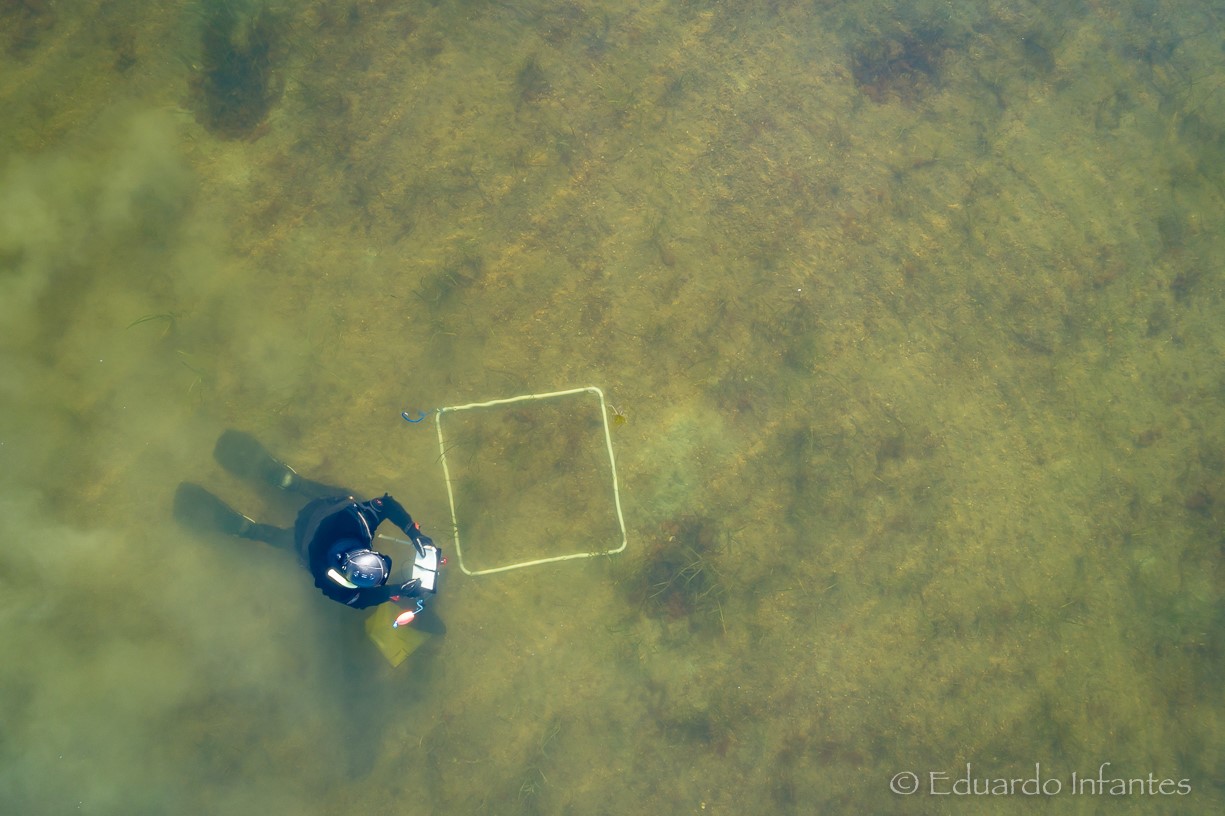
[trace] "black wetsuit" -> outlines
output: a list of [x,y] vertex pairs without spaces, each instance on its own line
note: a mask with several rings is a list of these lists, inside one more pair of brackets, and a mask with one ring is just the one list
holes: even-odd
[[354,608],[365,608],[386,602],[393,596],[403,594],[400,584],[368,588],[349,588],[329,577],[329,570],[340,571],[340,554],[351,547],[337,547],[340,542],[355,539],[365,546],[371,545],[375,531],[384,519],[390,520],[414,541],[421,537],[420,530],[403,506],[387,493],[380,498],[360,502],[351,495],[316,499],[310,502],[301,510],[295,523],[294,538],[295,549],[313,576],[315,585],[329,598]]

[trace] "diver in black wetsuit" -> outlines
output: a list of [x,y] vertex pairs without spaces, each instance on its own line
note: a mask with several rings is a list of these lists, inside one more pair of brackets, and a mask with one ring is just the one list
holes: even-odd
[[272,456],[254,437],[240,431],[226,430],[219,439],[213,454],[221,465],[237,475],[311,499],[299,513],[293,530],[258,523],[227,506],[223,501],[199,485],[183,482],[177,489],[174,502],[174,516],[184,525],[197,530],[218,531],[292,550],[314,578],[315,585],[330,599],[354,608],[364,608],[392,600],[406,600],[423,594],[419,581],[412,579],[411,561],[393,577],[392,560],[372,547],[375,531],[385,518],[403,530],[421,556],[434,542],[422,532],[402,505],[389,495],[365,501],[355,498],[351,491],[308,480]]

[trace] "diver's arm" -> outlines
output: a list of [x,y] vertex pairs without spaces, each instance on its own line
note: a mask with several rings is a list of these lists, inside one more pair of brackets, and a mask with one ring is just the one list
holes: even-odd
[[377,510],[381,518],[386,518],[402,530],[412,541],[419,554],[424,555],[424,546],[432,543],[432,539],[422,534],[418,525],[407,511],[396,499],[385,493],[383,497],[372,500],[368,503]]
[[363,609],[381,604],[400,597],[414,597],[420,594],[419,582],[411,581],[405,584],[388,585],[369,588],[346,588],[327,581],[318,585],[325,595],[331,599],[355,609]]
[[389,520],[411,537],[417,534],[417,527],[411,516],[397,500],[385,493],[382,497],[371,500],[369,504],[374,508],[381,518],[385,518]]
[[400,586],[388,586],[376,587],[358,590],[354,599],[347,604],[353,608],[361,609],[385,603],[400,593]]

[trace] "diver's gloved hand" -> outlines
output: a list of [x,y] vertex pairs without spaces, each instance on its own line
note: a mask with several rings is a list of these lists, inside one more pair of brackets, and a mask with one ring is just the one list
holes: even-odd
[[[415,535],[412,539],[418,555],[424,557],[425,553],[425,547],[434,545],[432,539],[418,531],[414,531]],[[410,537],[414,536],[410,533]]]
[[399,596],[404,596],[411,597],[416,594],[420,586],[420,579],[415,578],[406,582],[399,587],[398,592]]

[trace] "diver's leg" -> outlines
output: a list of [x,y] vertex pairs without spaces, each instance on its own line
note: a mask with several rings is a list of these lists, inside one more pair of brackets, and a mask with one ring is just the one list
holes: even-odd
[[346,490],[304,478],[293,469],[277,459],[253,436],[245,432],[229,429],[221,435],[216,444],[214,454],[217,461],[232,473],[259,483],[312,498],[348,495]]
[[174,500],[174,516],[182,525],[199,532],[220,532],[235,536],[262,541],[279,547],[292,548],[292,532],[275,526],[260,524],[236,511],[210,492],[198,485],[184,482],[177,488]]

